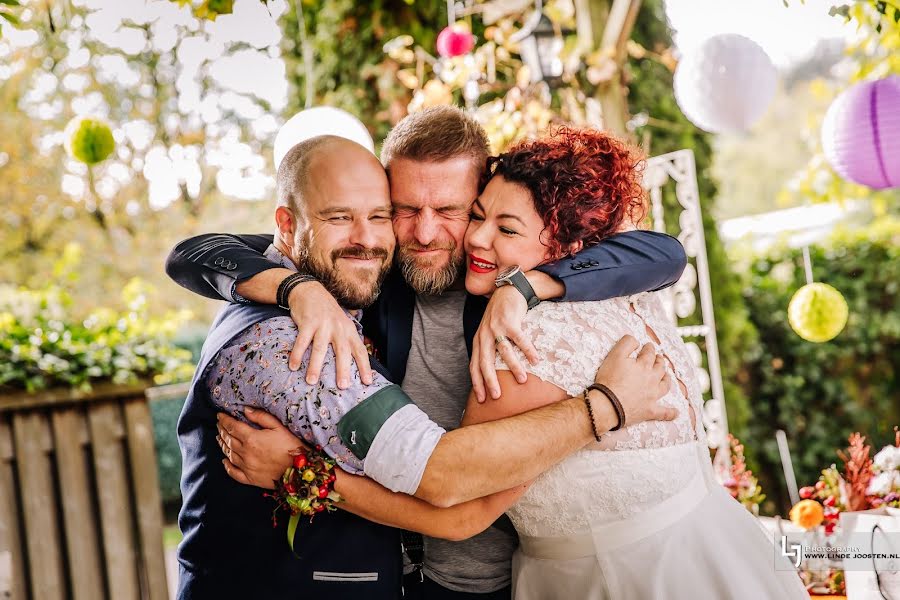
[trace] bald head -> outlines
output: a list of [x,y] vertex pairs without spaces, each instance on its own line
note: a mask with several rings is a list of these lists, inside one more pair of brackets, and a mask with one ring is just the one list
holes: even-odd
[[373,154],[361,145],[338,136],[326,135],[308,139],[293,146],[280,163],[276,177],[276,193],[278,205],[290,208],[298,218],[305,218],[309,195],[318,193],[331,194],[349,178],[373,187],[387,187],[387,180],[382,165]]
[[387,176],[381,164],[371,152],[354,142],[336,136],[320,136],[297,144],[285,155],[278,169],[276,184],[278,207],[275,212],[277,228],[275,246],[284,254],[292,259],[300,270],[314,275],[345,308],[367,307],[377,295],[381,282],[390,266],[395,244],[391,220],[392,210]]

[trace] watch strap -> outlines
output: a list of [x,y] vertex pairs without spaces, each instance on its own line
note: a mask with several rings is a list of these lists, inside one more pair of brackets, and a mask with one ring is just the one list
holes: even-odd
[[518,271],[508,278],[510,283],[525,297],[527,304],[527,308],[530,310],[539,304],[541,300],[535,293],[533,288],[522,271]]

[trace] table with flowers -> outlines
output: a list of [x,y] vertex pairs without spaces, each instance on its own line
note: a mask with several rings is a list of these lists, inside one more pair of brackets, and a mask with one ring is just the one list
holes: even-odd
[[[823,470],[814,485],[802,487],[799,491],[800,500],[791,508],[788,521],[778,517],[759,517],[761,524],[770,535],[802,535],[811,544],[819,546],[833,546],[838,539],[844,518],[863,511],[880,511],[889,519],[900,519],[900,430],[896,426],[894,444],[886,446],[872,456],[872,448],[866,442],[866,438],[856,432],[848,437],[848,448],[837,452],[843,467],[834,464]],[[731,461],[726,471],[719,470],[720,480],[733,497],[742,503],[754,514],[758,514],[759,504],[765,499],[757,480],[746,466],[743,446],[731,436]],[[832,600],[846,598],[847,588],[841,560],[817,559],[801,563],[800,574],[812,598],[825,598]]]

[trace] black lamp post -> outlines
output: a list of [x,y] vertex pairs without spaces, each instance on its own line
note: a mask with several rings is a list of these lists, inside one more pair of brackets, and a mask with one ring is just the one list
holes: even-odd
[[536,12],[532,21],[516,34],[519,44],[520,54],[524,62],[528,66],[532,82],[537,83],[543,81],[552,86],[557,85],[562,81],[563,69],[563,63],[561,55],[565,40],[558,33],[550,19],[542,12]]

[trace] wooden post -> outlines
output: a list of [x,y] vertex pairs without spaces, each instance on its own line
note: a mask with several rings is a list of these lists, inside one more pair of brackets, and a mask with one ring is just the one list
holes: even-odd
[[616,72],[611,79],[598,85],[594,98],[600,102],[604,129],[626,139],[632,139],[632,134],[628,130],[626,125],[630,118],[627,102],[627,87],[624,80],[624,65],[627,59],[627,42],[630,38],[641,4],[641,0],[612,0],[612,4],[607,0],[577,0],[576,7],[580,44],[585,44],[590,36],[591,49],[599,49],[616,63]]
[[62,505],[68,555],[78,561],[78,568],[71,570],[73,600],[91,600],[97,597],[98,590],[103,590],[103,570],[98,533],[97,518],[93,511],[90,481],[92,470],[85,451],[89,438],[84,415],[72,410],[51,412],[53,432],[60,488],[65,491],[65,500]]
[[140,563],[143,567],[141,574],[144,579],[147,596],[152,600],[168,600],[168,587],[166,577],[164,551],[162,542],[163,528],[162,512],[158,509],[162,504],[159,487],[151,416],[148,402],[143,399],[133,399],[125,402],[124,411],[127,447],[130,461],[134,496],[142,500],[135,503]]
[[58,503],[50,454],[49,433],[44,415],[32,412],[13,415],[12,421],[18,476],[18,489],[24,524],[24,548],[28,561],[32,595],[36,600],[55,599],[63,600],[67,595],[60,530],[56,518]]
[[6,598],[5,594],[13,600],[25,599],[26,581],[23,548],[23,535],[17,509],[16,482],[14,464],[14,449],[10,423],[0,418],[0,597]]

